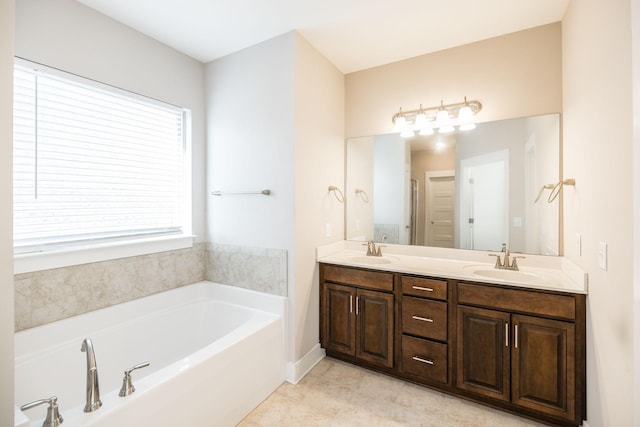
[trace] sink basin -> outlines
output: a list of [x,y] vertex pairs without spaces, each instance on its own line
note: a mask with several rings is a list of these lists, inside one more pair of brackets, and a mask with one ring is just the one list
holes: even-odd
[[379,265],[390,264],[398,258],[385,256],[380,257],[372,256],[357,256],[348,258],[349,261],[354,263],[361,264]]
[[496,269],[480,268],[472,271],[474,275],[494,279],[529,284],[539,284],[544,283],[548,280],[542,275],[530,272],[513,270],[504,270]]

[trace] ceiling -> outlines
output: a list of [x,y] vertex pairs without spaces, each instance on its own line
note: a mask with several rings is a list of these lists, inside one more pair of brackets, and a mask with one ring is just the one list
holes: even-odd
[[116,20],[205,63],[269,39],[295,29],[344,74],[452,47],[562,20],[570,0],[77,0],[82,3]]

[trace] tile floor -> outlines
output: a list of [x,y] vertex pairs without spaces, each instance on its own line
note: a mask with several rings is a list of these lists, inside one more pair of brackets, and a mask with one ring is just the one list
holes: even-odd
[[375,427],[379,426],[470,427],[537,427],[542,425],[526,419],[495,410],[435,391],[370,371],[334,359],[324,358],[296,385],[285,383],[281,386],[243,420],[237,427],[332,426],[360,426]]

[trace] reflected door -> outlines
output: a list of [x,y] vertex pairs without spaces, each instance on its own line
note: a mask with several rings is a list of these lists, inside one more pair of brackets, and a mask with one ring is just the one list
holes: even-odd
[[454,227],[455,215],[454,207],[455,195],[455,176],[427,176],[428,190],[427,209],[429,216],[428,238],[426,240],[430,246],[453,248],[455,243]]

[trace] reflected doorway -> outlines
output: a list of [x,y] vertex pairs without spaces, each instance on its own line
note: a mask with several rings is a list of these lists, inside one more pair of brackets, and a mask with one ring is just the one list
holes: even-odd
[[425,242],[430,246],[451,248],[455,247],[455,171],[449,171],[425,172],[425,211],[427,214],[425,232]]

